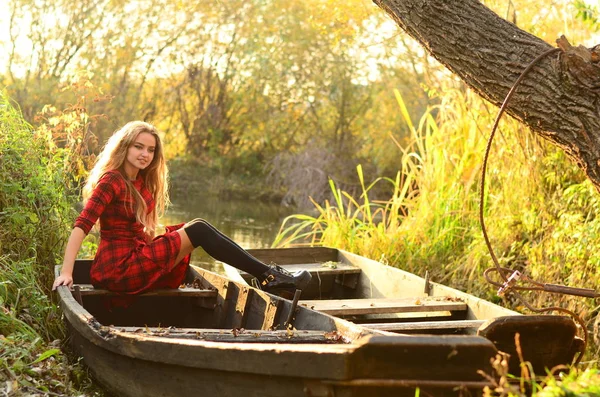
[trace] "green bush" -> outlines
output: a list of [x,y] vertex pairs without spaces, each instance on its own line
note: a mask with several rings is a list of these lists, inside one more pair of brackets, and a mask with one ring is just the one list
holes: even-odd
[[79,379],[89,383],[79,367],[70,365],[59,348],[61,341],[65,336],[65,329],[58,308],[50,290],[54,276],[53,270],[60,257],[75,214],[73,207],[74,197],[66,190],[65,165],[70,163],[70,150],[57,148],[46,129],[35,130],[23,120],[21,113],[10,101],[5,92],[0,93],[0,384],[8,395],[39,395],[47,392],[73,395],[74,388],[80,388]]

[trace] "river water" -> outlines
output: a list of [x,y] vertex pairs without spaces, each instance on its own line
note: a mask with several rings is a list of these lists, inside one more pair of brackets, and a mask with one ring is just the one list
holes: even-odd
[[[161,222],[166,225],[170,225],[187,222],[195,218],[203,218],[225,234],[245,249],[256,248],[267,248],[271,246],[285,217],[297,212],[295,208],[284,207],[280,205],[251,200],[231,200],[214,197],[203,197],[197,200],[174,200]],[[216,272],[222,273],[222,266],[214,260],[201,249],[196,249],[192,255],[192,264],[200,266]]]

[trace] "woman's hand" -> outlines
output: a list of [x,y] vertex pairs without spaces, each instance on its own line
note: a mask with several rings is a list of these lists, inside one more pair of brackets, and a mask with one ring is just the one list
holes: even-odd
[[73,280],[72,276],[66,275],[61,274],[60,276],[56,278],[53,284],[52,289],[53,290],[57,290],[55,289],[59,286],[64,285],[70,288],[73,284]]

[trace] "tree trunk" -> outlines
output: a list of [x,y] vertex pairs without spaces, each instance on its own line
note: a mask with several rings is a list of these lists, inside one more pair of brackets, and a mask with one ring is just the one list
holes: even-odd
[[[383,9],[411,36],[421,43],[429,53],[456,74],[480,95],[496,105],[500,105],[515,81],[532,60],[552,47],[542,40],[520,29],[513,24],[501,18],[476,0],[373,0],[376,4]],[[507,109],[508,113],[524,123],[536,133],[562,148],[574,160],[596,187],[600,191],[600,45],[591,49],[570,46],[566,39],[557,40],[561,51],[543,59],[529,73],[516,90]]]

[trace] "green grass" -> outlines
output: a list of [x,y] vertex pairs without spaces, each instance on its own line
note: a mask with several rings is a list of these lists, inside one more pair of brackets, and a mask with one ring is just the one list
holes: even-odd
[[486,387],[483,392],[483,397],[494,397],[498,396],[509,397],[592,397],[600,396],[600,372],[596,366],[582,370],[573,369],[561,372],[549,373],[544,377],[533,379],[529,377],[516,378],[505,374],[500,370],[501,375],[492,387]]

